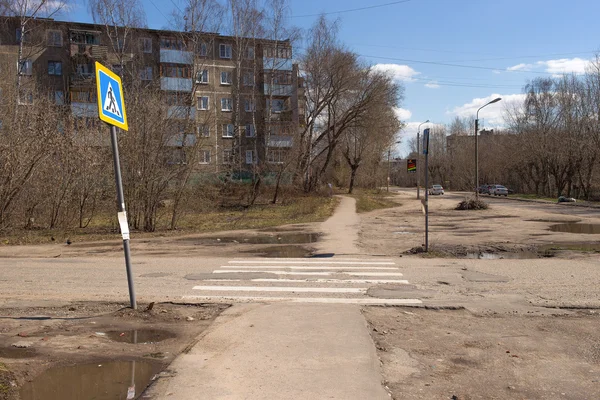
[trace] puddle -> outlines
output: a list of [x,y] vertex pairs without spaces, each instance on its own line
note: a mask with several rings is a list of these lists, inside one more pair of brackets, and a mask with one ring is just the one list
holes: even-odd
[[[49,369],[30,382],[26,382],[20,391],[20,400],[72,400],[93,399],[97,400],[138,399],[155,374],[159,373],[162,368],[160,364],[143,361],[119,361],[114,362],[86,364]],[[135,395],[130,397],[127,392],[134,387]]]
[[568,223],[564,223],[562,224],[558,224],[550,226],[550,230],[554,232],[572,233],[581,234],[600,234],[600,224],[590,224]]
[[319,240],[320,234],[314,233],[281,233],[281,234],[250,236],[232,236],[208,238],[201,239],[200,243],[206,243],[210,244],[221,243],[261,244],[297,244],[314,243]]
[[248,252],[251,253],[256,253],[263,257],[272,258],[300,258],[309,257],[312,255],[311,251],[306,249],[301,246],[293,246],[275,246],[258,249]]
[[140,329],[141,330],[118,331],[112,331],[106,332],[106,336],[113,341],[126,343],[139,344],[144,344],[160,342],[175,337],[175,335],[171,332],[162,330]]
[[541,253],[535,252],[524,251],[520,252],[510,253],[512,252],[493,253],[489,252],[469,253],[463,258],[470,259],[495,260],[502,259],[534,259],[548,257],[552,257],[555,255],[550,252]]
[[0,347],[0,358],[16,359],[20,359],[34,357],[37,353],[36,351],[30,348],[19,348],[10,346],[12,347]]

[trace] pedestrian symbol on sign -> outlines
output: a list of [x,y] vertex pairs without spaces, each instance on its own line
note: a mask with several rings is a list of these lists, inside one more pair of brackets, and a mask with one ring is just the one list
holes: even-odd
[[121,113],[117,104],[115,98],[112,86],[110,82],[109,81],[105,102],[104,100],[105,107],[104,105],[104,110],[109,112],[117,116],[117,117],[121,117]]

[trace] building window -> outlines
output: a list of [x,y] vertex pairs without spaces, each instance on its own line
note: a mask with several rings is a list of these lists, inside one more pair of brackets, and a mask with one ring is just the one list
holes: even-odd
[[246,112],[255,112],[256,110],[256,108],[255,101],[251,99],[246,99],[244,102],[244,108]]
[[233,138],[234,136],[234,125],[232,124],[223,124],[223,135],[221,135],[225,138]]
[[233,161],[233,151],[230,149],[224,149],[223,152],[223,163],[226,164],[231,164]]
[[228,44],[220,44],[220,58],[231,59],[232,57],[232,46]]
[[246,160],[246,164],[252,164],[256,163],[255,151],[253,150],[246,150],[245,152]]
[[151,81],[153,78],[153,68],[150,66],[146,66],[145,68],[144,66],[140,72],[140,79],[144,81]]
[[209,83],[209,73],[207,69],[205,69],[201,71],[197,71],[196,78],[196,83],[207,84]]
[[244,72],[243,77],[243,85],[246,86],[254,86],[254,74],[251,72]]
[[64,105],[64,92],[62,91],[54,91],[53,95],[53,100],[56,105]]
[[246,58],[252,60],[255,58],[255,53],[254,48],[253,46],[249,46],[247,49],[246,54]]
[[252,138],[256,136],[256,132],[255,127],[253,124],[246,124],[245,127],[245,136],[249,138]]
[[197,109],[200,110],[208,110],[209,108],[209,97],[207,96],[201,96],[197,97]]
[[78,44],[97,45],[101,44],[100,43],[100,34],[95,32],[76,31],[72,31],[70,35],[70,42]]
[[275,149],[269,149],[267,153],[267,161],[270,163],[275,163],[280,164],[284,162],[284,152],[283,150]]
[[272,58],[281,58],[288,59],[292,58],[292,52],[291,48],[287,47],[275,47],[277,48],[270,47],[266,47],[264,50],[265,57]]
[[291,85],[292,83],[292,72],[290,71],[276,71],[271,74],[270,73],[270,78],[267,73],[264,79],[268,82],[270,80],[271,80],[273,84],[287,85]]
[[202,164],[209,164],[210,162],[210,150],[200,150],[199,159],[199,163]]
[[221,111],[232,111],[232,99],[230,98],[222,98],[221,101]]
[[179,51],[184,50],[186,46],[185,45],[184,41],[183,41],[179,39],[164,37],[163,36],[160,40],[160,49],[181,50]]
[[141,42],[142,52],[145,53],[152,53],[152,39],[150,38],[141,38]]
[[76,75],[81,78],[90,77],[94,74],[94,68],[93,64],[89,63],[91,64],[76,64]]
[[197,133],[199,137],[210,137],[210,128],[208,124],[202,124],[197,127]]
[[62,62],[56,61],[48,61],[48,75],[62,76]]
[[267,100],[267,106],[268,110],[270,108],[272,113],[279,113],[283,111],[284,111],[285,104],[284,100],[280,99],[274,99],[271,101],[272,100]]
[[230,72],[224,71],[222,72],[221,73],[221,82],[219,82],[223,85],[231,85],[232,83],[232,73]]
[[28,59],[24,60],[23,59],[20,63],[20,71],[21,75],[31,76],[32,74],[32,60]]
[[47,33],[47,45],[51,47],[62,47],[63,43],[62,36],[62,32],[58,30],[48,30]]
[[182,78],[191,78],[191,68],[188,66],[176,64],[161,64],[161,77]]
[[199,56],[203,56],[203,57],[207,56],[208,50],[207,52],[208,47],[206,42],[200,42],[198,46],[197,52]]
[[123,70],[123,66],[119,64],[115,64],[111,66],[112,71],[116,74],[120,76],[122,76]]

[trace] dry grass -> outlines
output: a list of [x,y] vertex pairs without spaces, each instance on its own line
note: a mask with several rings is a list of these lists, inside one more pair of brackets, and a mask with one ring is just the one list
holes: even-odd
[[379,209],[391,208],[400,206],[400,204],[391,197],[391,194],[385,191],[374,189],[355,189],[353,194],[349,196],[356,198],[356,208],[358,213],[363,213],[373,211]]
[[[258,204],[248,209],[236,208],[220,208],[216,206],[210,211],[187,213],[182,216],[176,230],[167,229],[170,222],[170,213],[168,208],[163,209],[155,232],[131,231],[136,238],[147,238],[163,236],[177,236],[185,234],[230,230],[255,229],[289,224],[319,222],[323,221],[333,214],[335,208],[339,202],[336,198],[299,195],[287,200],[284,204]],[[116,225],[116,210],[114,217],[108,214],[97,217],[89,227],[81,229],[60,230],[38,229],[31,230],[17,229],[2,233],[0,245],[42,244],[42,243],[63,242],[69,239],[78,242],[93,241],[120,238]]]

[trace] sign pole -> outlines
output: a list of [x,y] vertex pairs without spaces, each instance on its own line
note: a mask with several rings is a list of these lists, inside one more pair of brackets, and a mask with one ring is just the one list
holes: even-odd
[[425,155],[425,202],[424,206],[425,210],[425,252],[428,252],[429,243],[428,236],[428,215],[429,217],[428,204],[429,189],[428,180],[428,159],[429,137],[429,129],[425,129],[423,137],[423,152]]
[[123,237],[123,246],[124,250],[127,276],[130,298],[131,308],[137,309],[130,255],[129,236],[129,232],[126,214],[124,196],[123,192],[121,171],[120,166],[116,127],[111,125],[110,131],[115,177],[117,193],[117,198],[119,210],[118,217],[122,235]]

